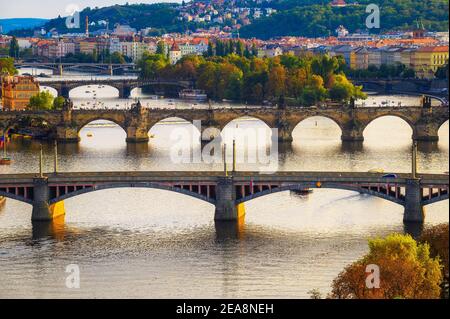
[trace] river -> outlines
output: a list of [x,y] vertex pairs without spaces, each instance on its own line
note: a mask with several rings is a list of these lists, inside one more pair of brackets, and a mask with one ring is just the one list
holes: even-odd
[[[212,205],[179,194],[149,189],[116,189],[90,193],[67,200],[65,220],[58,220],[50,226],[33,225],[30,220],[31,209],[29,205],[8,199],[0,211],[0,298],[9,298],[300,298],[308,298],[308,290],[319,289],[324,295],[330,291],[332,281],[344,267],[367,252],[367,239],[395,232],[404,232],[402,207],[381,199],[342,190],[315,190],[311,195],[301,196],[288,192],[274,194],[246,203],[245,223],[235,232],[213,223],[214,209]],[[323,118],[311,118],[299,124],[295,130],[293,145],[280,145],[279,170],[366,171],[373,168],[382,168],[387,172],[406,172],[410,171],[411,128],[399,118],[383,117],[372,122],[364,132],[365,140],[362,145],[343,144],[340,140],[340,128],[330,120]],[[103,121],[92,123],[80,131],[81,141],[78,145],[59,145],[60,171],[173,170],[222,170],[219,164],[171,164],[171,133],[174,128],[189,130],[193,127],[179,119],[171,119],[153,126],[149,145],[126,145],[125,132],[119,127]],[[440,173],[448,170],[449,160],[448,121],[439,131],[439,143],[419,143],[418,164],[419,172]],[[39,142],[23,139],[12,139],[7,151],[13,160],[12,166],[0,166],[0,173],[38,172]],[[448,221],[448,200],[428,206],[425,227]],[[132,100],[122,101],[102,90],[96,98],[84,96],[82,89],[80,96],[71,96],[80,107],[88,101],[123,106]],[[76,263],[80,269],[81,285],[79,289],[66,288],[66,267]],[[149,103],[157,103],[163,107],[184,107],[182,101],[156,100],[135,93]],[[45,171],[52,171],[52,145],[44,143]],[[377,97],[375,101],[400,101],[406,106],[414,98],[401,96]],[[239,127],[265,127],[262,122],[252,119],[243,119],[238,121]],[[253,165],[239,164],[238,170],[254,169]],[[201,147],[200,142],[185,147],[196,149]],[[230,123],[228,129],[235,127],[236,123]]]

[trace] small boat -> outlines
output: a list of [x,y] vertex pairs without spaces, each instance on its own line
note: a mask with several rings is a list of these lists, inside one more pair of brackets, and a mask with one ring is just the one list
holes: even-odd
[[89,91],[85,91],[85,93],[92,93]]
[[155,135],[153,134],[149,134],[149,138],[155,138]]
[[85,135],[88,137],[93,137],[93,133],[89,132]]
[[179,96],[181,99],[192,100],[200,100],[202,101],[207,100],[207,95],[205,91],[201,90],[197,90],[185,89],[186,90],[182,90],[179,92]]

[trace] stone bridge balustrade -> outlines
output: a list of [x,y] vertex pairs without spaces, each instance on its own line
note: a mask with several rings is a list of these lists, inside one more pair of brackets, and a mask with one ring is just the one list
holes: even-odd
[[343,141],[364,141],[364,129],[375,119],[385,116],[392,116],[401,118],[409,124],[413,131],[412,138],[421,141],[438,141],[438,129],[449,119],[449,108],[444,106],[427,109],[416,107],[402,107],[358,108],[354,109],[342,108],[289,108],[282,110],[267,107],[255,108],[189,109],[148,109],[141,106],[139,110],[76,110],[69,108],[62,111],[40,112],[0,112],[0,129],[6,131],[18,124],[22,118],[38,118],[46,121],[53,129],[59,141],[66,142],[74,142],[79,140],[78,131],[87,124],[96,120],[109,120],[123,128],[127,135],[127,142],[148,142],[148,131],[160,121],[170,118],[180,118],[192,123],[200,120],[202,134],[208,127],[213,127],[222,131],[231,121],[245,117],[255,118],[265,123],[268,128],[277,128],[280,142],[291,142],[293,131],[297,125],[306,119],[317,116],[331,119],[341,128]]

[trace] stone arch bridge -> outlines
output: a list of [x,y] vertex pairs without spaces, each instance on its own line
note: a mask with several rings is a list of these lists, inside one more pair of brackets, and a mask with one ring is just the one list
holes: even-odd
[[17,126],[22,121],[28,119],[39,119],[48,123],[55,138],[61,142],[79,142],[79,131],[90,122],[97,120],[109,120],[119,125],[127,133],[127,143],[149,142],[148,131],[161,120],[175,117],[191,122],[200,121],[204,141],[209,139],[204,133],[207,128],[216,128],[221,131],[231,121],[244,117],[250,117],[262,120],[269,128],[278,128],[278,137],[281,142],[292,142],[292,132],[299,123],[308,118],[318,116],[329,118],[339,126],[342,132],[341,137],[343,141],[364,141],[363,131],[375,119],[385,116],[394,116],[402,119],[409,124],[413,132],[412,139],[419,141],[438,141],[438,129],[449,119],[449,107],[440,106],[431,108],[407,107],[396,107],[360,108],[352,109],[343,107],[335,108],[291,108],[281,109],[265,107],[253,108],[187,109],[160,109],[136,107],[130,110],[77,110],[69,109],[62,111],[34,112],[30,111],[0,112],[0,135]]

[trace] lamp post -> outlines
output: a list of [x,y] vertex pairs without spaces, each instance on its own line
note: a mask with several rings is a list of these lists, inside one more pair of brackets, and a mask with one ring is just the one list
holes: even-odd
[[58,172],[58,145],[56,140],[55,139],[54,146],[54,173],[57,174]]
[[40,144],[39,162],[39,177],[42,178],[43,176],[43,151],[42,144]]
[[417,141],[413,141],[412,152],[412,179],[416,179],[417,177]]

